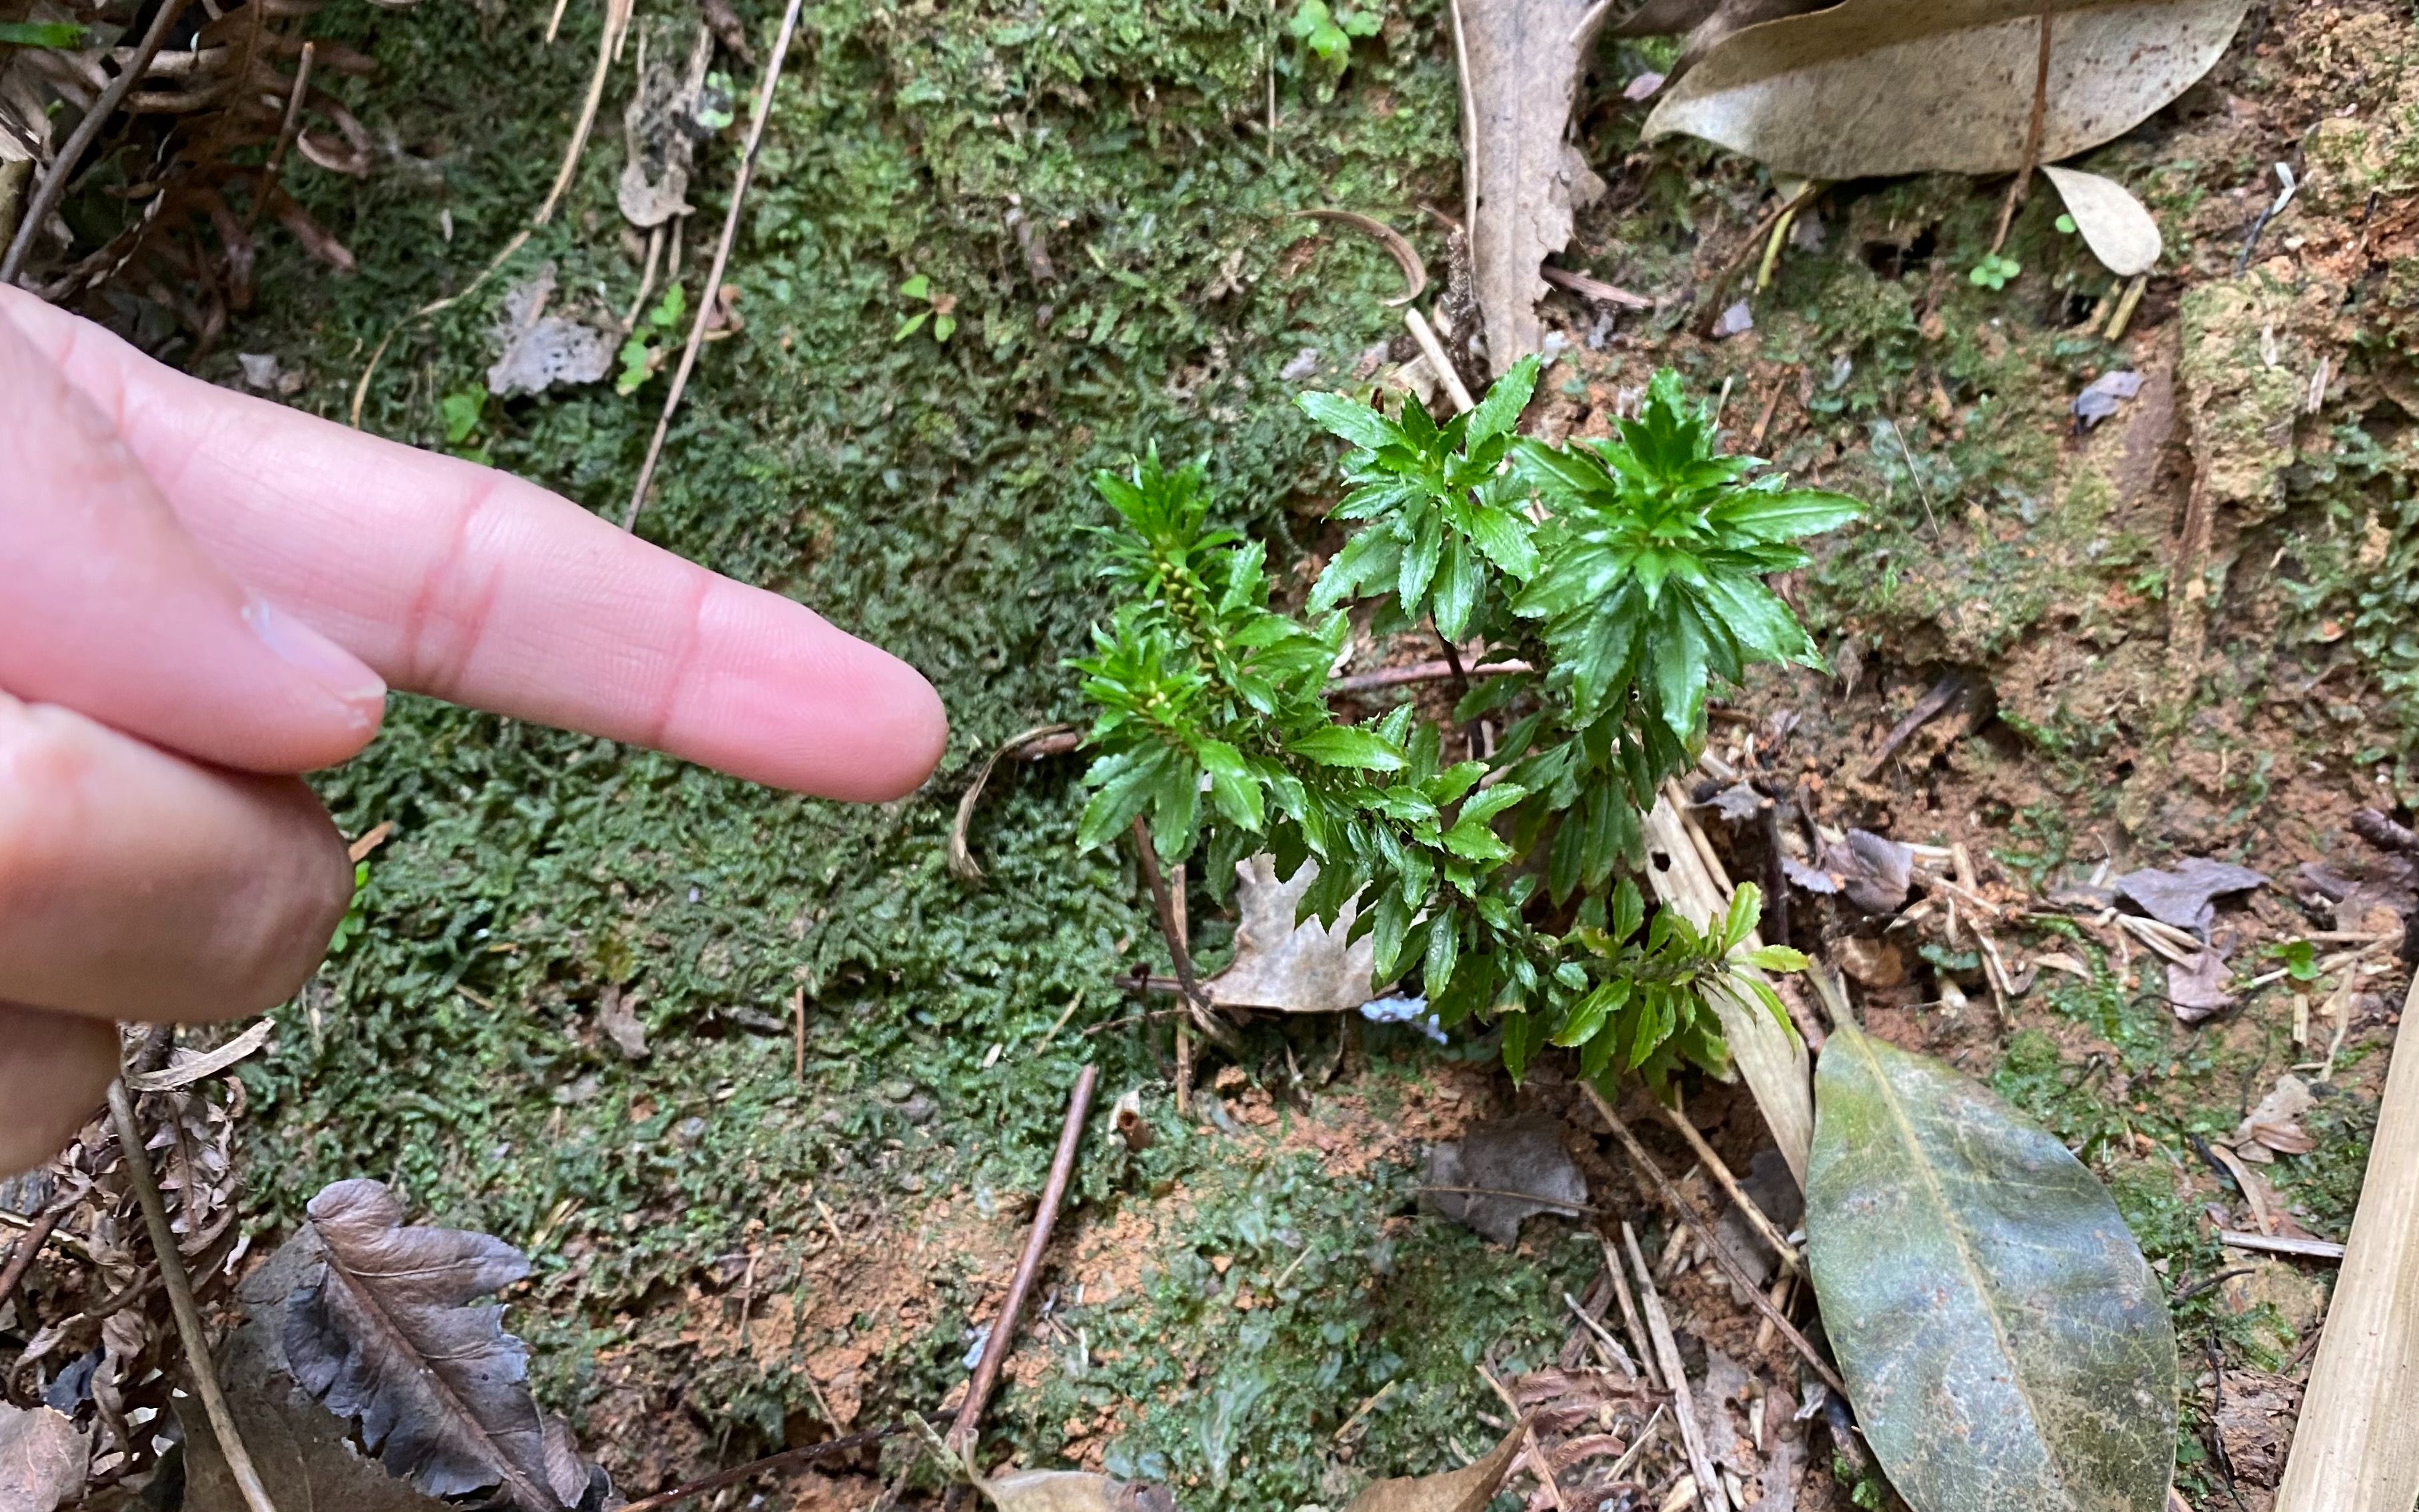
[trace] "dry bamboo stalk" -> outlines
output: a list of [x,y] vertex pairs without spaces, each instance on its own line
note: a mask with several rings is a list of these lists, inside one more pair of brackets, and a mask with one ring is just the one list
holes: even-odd
[[[1813,1107],[1809,1056],[1795,1033],[1758,1006],[1718,992],[1710,995],[1733,1057],[1795,1180],[1804,1182],[1813,1130]],[[1651,865],[1644,870],[1661,905],[1676,907],[1700,928],[1727,912],[1729,893],[1716,885],[1669,794],[1665,794],[1644,817],[1644,838],[1649,850],[1669,859],[1669,867]],[[1749,949],[1761,948],[1760,935],[1749,935]],[[1734,969],[1754,975],[1754,968],[1741,965]]]
[[[2409,1512],[2419,1498],[2419,1437],[2408,1429],[2409,1406],[2419,1384],[2419,1046],[2412,1056],[2396,1056],[2390,1067],[2366,1172],[2276,1504],[2277,1512]],[[2402,1013],[2406,1025],[2419,1010],[2419,978],[2415,978]]]

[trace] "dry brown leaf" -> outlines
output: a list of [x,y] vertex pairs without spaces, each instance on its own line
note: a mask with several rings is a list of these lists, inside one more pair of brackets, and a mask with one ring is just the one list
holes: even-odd
[[2167,997],[2180,1023],[2196,1024],[2231,1006],[2235,1000],[2229,990],[2232,975],[2220,955],[2214,949],[2203,949],[2189,964],[2166,962]]
[[2214,918],[2214,898],[2267,886],[2269,877],[2246,868],[2196,856],[2187,858],[2171,870],[2142,869],[2118,876],[2112,884],[2119,895],[2139,906],[2148,916],[2168,925],[2204,935]]
[[1399,1477],[1374,1481],[1350,1503],[1346,1512],[1479,1512],[1487,1505],[1503,1480],[1528,1432],[1532,1418],[1524,1415],[1487,1456],[1459,1470],[1421,1477]]
[[313,1199],[306,1211],[326,1256],[323,1269],[288,1304],[282,1341],[300,1383],[339,1417],[360,1419],[362,1439],[389,1469],[432,1495],[449,1497],[499,1487],[501,1501],[525,1512],[551,1512],[579,1503],[589,1489],[584,1475],[575,1484],[526,1383],[527,1348],[501,1328],[501,1309],[470,1304],[526,1276],[529,1263],[521,1252],[485,1233],[404,1226],[402,1205],[383,1183],[360,1179],[332,1184]]
[[1490,371],[1498,375],[1542,346],[1543,328],[1534,308],[1548,287],[1539,270],[1546,258],[1569,243],[1576,208],[1593,202],[1604,186],[1565,137],[1577,87],[1604,11],[1589,0],[1456,0],[1456,17],[1461,46],[1465,85],[1465,173],[1470,179],[1471,267]]
[[1684,73],[1729,35],[1752,25],[1828,8],[1839,0],[1650,0],[1614,27],[1614,35],[1628,37],[1687,34],[1681,54],[1671,72],[1673,77]]
[[1426,1200],[1444,1215],[1507,1247],[1517,1242],[1522,1223],[1532,1215],[1551,1212],[1572,1215],[1584,1211],[1588,1193],[1586,1181],[1564,1145],[1561,1119],[1540,1113],[1471,1125],[1462,1139],[1429,1147],[1426,1165]]
[[83,1491],[89,1450],[86,1439],[69,1417],[47,1407],[27,1410],[0,1401],[0,1512],[52,1512]]
[[616,334],[591,322],[545,313],[555,290],[556,270],[549,263],[503,296],[503,317],[494,332],[501,354],[485,374],[489,393],[503,396],[540,393],[556,384],[578,385],[599,381],[609,371],[618,343]]
[[2245,1160],[2264,1164],[2272,1162],[2274,1153],[2305,1154],[2316,1149],[2316,1141],[2298,1120],[2313,1106],[2313,1096],[2306,1084],[2289,1072],[2279,1076],[2275,1085],[2242,1119],[2234,1136],[2237,1152]]
[[1239,921],[1232,964],[1202,983],[1213,1003],[1220,1006],[1288,1012],[1341,1012],[1354,1011],[1373,996],[1374,941],[1365,934],[1357,943],[1347,939],[1357,910],[1348,902],[1332,929],[1314,918],[1295,922],[1301,900],[1317,875],[1317,862],[1307,859],[1290,880],[1277,881],[1273,857],[1262,854],[1237,864]]
[[2109,271],[2124,278],[2149,272],[2163,254],[2163,239],[2155,220],[2129,189],[2103,176],[2059,165],[2042,164],[2042,170],[2057,188],[2076,228],[2094,255]]
[[1177,1504],[1168,1488],[1152,1483],[1128,1482],[1102,1474],[1065,1471],[1022,1471],[993,1478],[975,1477],[975,1485],[999,1512],[1176,1512]]
[[1721,41],[1667,92],[1646,124],[1645,137],[1688,133],[1758,159],[1778,172],[1823,181],[1932,171],[1986,174],[2015,170],[2026,161],[2042,12],[2052,15],[2051,71],[2039,158],[2063,160],[2123,133],[2182,92],[2215,64],[2242,21],[2248,0],[1849,0],[1830,9],[1749,27]]

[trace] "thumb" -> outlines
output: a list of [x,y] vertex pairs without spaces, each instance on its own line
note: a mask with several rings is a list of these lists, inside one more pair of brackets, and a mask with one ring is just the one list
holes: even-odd
[[10,409],[0,433],[0,689],[30,702],[61,704],[119,730],[210,763],[265,772],[296,772],[333,764],[358,751],[374,733],[383,710],[384,684],[365,665],[324,637],[250,593],[209,560],[185,531],[111,424],[0,315],[0,386]]

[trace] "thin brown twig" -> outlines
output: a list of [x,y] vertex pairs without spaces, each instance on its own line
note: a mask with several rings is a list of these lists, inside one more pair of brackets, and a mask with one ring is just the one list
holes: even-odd
[[1559,1485],[1552,1465],[1533,1427],[1533,1414],[1525,1412],[1510,1390],[1481,1362],[1476,1368],[1481,1378],[1520,1424],[1526,1457],[1532,1474],[1548,1493],[1554,1506],[1561,1512],[1569,1512],[1569,1505]]
[[306,100],[316,54],[316,40],[303,43],[278,137],[263,170],[261,184],[247,210],[242,226],[247,234],[254,229],[266,204],[277,191],[283,167],[300,132],[302,109]]
[[745,201],[773,109],[775,94],[798,22],[803,0],[789,0],[758,96],[755,114],[732,185],[725,222],[691,328],[622,523],[626,531],[634,528],[663,450],[670,427],[697,361],[708,321],[720,306],[720,291],[739,227]]
[[1541,1194],[1499,1188],[1455,1185],[1424,1184],[1415,1189],[1420,1193],[1491,1196],[1529,1202],[1555,1210],[1576,1213],[1591,1213],[1602,1211],[1598,1208]]
[[1757,1311],[1769,1319],[1821,1380],[1845,1401],[1850,1396],[1843,1381],[1806,1336],[1764,1297],[1761,1285],[1750,1277],[1737,1257],[1716,1237],[1713,1229],[1688,1199],[1676,1189],[1608,1102],[1593,1086],[1582,1083],[1583,1090],[1615,1135],[1635,1166],[1647,1177],[1662,1200],[1705,1241],[1705,1248],[1728,1279],[1749,1295]]
[[1701,328],[1709,332],[1722,311],[1721,300],[1738,271],[1760,255],[1771,231],[1784,216],[1794,215],[1814,200],[1827,185],[1821,181],[1810,181],[1760,220],[1749,235],[1744,249],[1731,259],[1718,274],[1704,294],[1706,313]]
[[1708,1512],[1723,1512],[1728,1504],[1703,1443],[1692,1394],[1673,1334],[1631,1226],[1625,1220],[1621,1227],[1626,1247],[1639,1284],[1648,1329],[1672,1397],[1673,1415],[1701,1505]]
[[251,1512],[276,1512],[240,1434],[217,1376],[209,1339],[146,1151],[145,1136],[123,1081],[112,1081],[107,1096],[129,1180],[143,1213],[197,1394],[228,1469]]
[[1084,1125],[1099,1077],[1098,1065],[1085,1065],[1069,1102],[1060,1138],[1028,1238],[1000,1312],[985,1336],[982,1352],[965,1395],[946,1441],[962,1458],[972,1451],[984,1410],[1009,1351],[1022,1311],[1035,1284],[1080,1148]]
[[1525,661],[1512,660],[1477,664],[1458,671],[1446,660],[1437,659],[1333,679],[1325,686],[1325,696],[1333,697],[1361,693],[1425,682],[1447,680],[1457,676],[1470,677],[1506,675],[1528,672],[1533,669]]
[[0,1305],[5,1305],[52,1235],[73,1209],[73,1201],[61,1201],[45,1210],[18,1242],[4,1269],[0,1269]]
[[1650,1385],[1661,1390],[1663,1383],[1656,1356],[1631,1289],[1619,1254],[1610,1241],[1600,1236],[1608,1273],[1633,1346],[1637,1350],[1641,1366]]
[[1989,252],[1993,256],[1999,253],[2011,230],[2013,214],[2023,202],[2038,165],[2044,134],[2047,92],[2052,54],[2052,12],[2045,10],[2040,15],[2036,82],[2021,165],[2006,195]]
[[1794,1273],[1802,1268],[1802,1257],[1775,1224],[1747,1194],[1729,1168],[1685,1114],[1650,1098],[1650,1105],[1679,1134],[1694,1154],[1787,1271]]
[[56,208],[80,160],[150,67],[186,7],[185,0],[164,0],[123,71],[100,92],[53,160],[26,204],[13,238],[0,262],[0,285],[15,285],[41,226]]

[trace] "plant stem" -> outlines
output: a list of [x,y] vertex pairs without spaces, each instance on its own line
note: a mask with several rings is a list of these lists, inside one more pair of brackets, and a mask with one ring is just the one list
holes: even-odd
[[971,1453],[987,1401],[995,1387],[1023,1310],[1037,1276],[1069,1184],[1099,1073],[1097,1065],[1086,1064],[1071,1095],[1058,1145],[1027,1241],[1000,1313],[984,1338],[982,1354],[946,1442],[962,1457]]
[[1195,1023],[1211,1041],[1232,1047],[1237,1042],[1232,1030],[1217,1018],[1205,991],[1200,985],[1168,886],[1159,865],[1156,850],[1145,821],[1138,815],[1132,825],[1142,870],[1152,897],[1159,924],[1171,954],[1174,970]]
[[60,1201],[43,1211],[24,1233],[4,1268],[0,1268],[0,1305],[5,1305],[54,1232],[72,1209],[73,1203]]
[[2046,98],[2052,54],[2052,15],[2046,10],[2040,15],[2036,82],[2022,162],[2002,206],[1995,236],[1989,250],[1993,256],[2000,252],[2009,234],[2015,210],[2022,204],[2038,165],[2044,134]]
[[107,1097],[130,1182],[143,1213],[197,1393],[230,1473],[251,1512],[276,1512],[244,1443],[216,1374],[208,1334],[146,1149],[146,1142],[130,1096],[122,1081],[112,1082]]
[[747,1480],[766,1472],[872,1446],[903,1431],[898,1427],[866,1430],[801,1448],[786,1450],[732,1469],[718,1472],[675,1488],[624,1504],[620,1512],[659,1512],[679,1503]]

